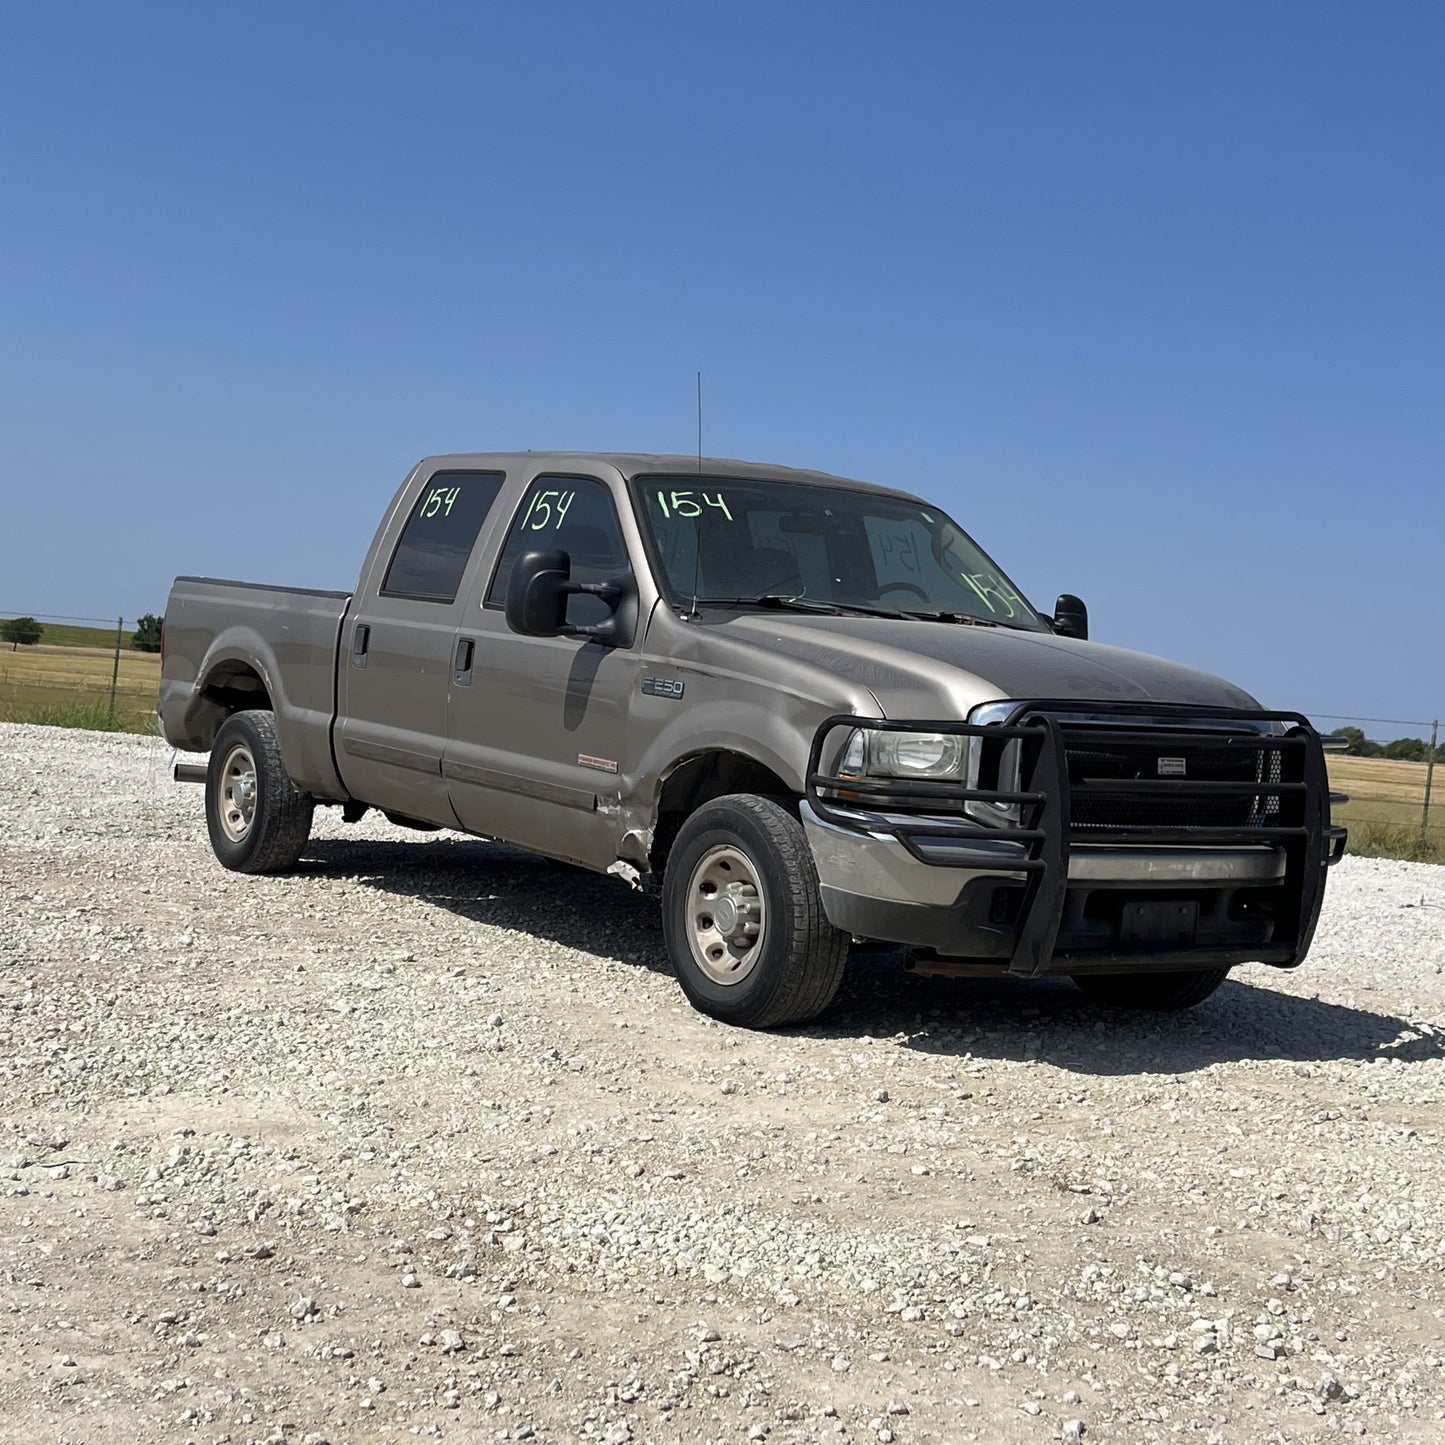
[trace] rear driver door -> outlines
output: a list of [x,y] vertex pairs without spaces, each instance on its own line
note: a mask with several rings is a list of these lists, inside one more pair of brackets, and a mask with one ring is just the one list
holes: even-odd
[[502,472],[440,470],[424,479],[391,556],[379,555],[361,585],[343,637],[338,669],[337,763],[350,795],[374,807],[445,826],[455,826],[442,771],[457,629],[471,582],[473,556],[484,551],[494,505],[505,478]]

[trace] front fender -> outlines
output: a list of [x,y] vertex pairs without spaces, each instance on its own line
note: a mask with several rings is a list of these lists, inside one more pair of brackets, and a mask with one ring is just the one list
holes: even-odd
[[646,739],[620,783],[622,854],[646,858],[658,822],[661,793],[669,777],[694,758],[717,752],[739,755],[770,770],[795,796],[803,796],[811,742],[819,723],[836,712],[844,695],[849,707],[867,713],[878,710],[878,703],[866,689],[841,687],[829,695],[753,682],[733,674],[727,676],[674,666],[666,670],[685,679],[686,704],[642,695],[634,699],[632,736]]

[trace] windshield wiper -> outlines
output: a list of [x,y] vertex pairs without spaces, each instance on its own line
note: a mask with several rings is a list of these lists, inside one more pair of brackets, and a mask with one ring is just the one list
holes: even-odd
[[753,600],[761,605],[838,614],[853,614],[903,620],[906,614],[898,610],[876,605],[821,599],[812,599],[801,596],[785,596],[778,594],[765,594]]
[[925,611],[909,610],[907,615],[918,620],[935,621],[963,625],[991,627],[1005,627],[1009,625],[993,619],[985,619],[966,614],[944,611]]
[[771,608],[802,611],[826,615],[859,615],[880,617],[899,620],[909,615],[894,609],[872,605],[775,594],[763,594],[750,597],[718,598],[699,598],[699,605],[706,603],[721,605],[754,605]]

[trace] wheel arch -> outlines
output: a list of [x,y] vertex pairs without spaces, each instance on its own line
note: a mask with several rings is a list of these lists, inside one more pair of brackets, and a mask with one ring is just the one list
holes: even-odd
[[185,738],[181,745],[198,752],[210,749],[221,726],[231,717],[246,711],[270,712],[275,718],[279,743],[289,774],[299,787],[321,800],[343,800],[348,796],[336,770],[331,748],[331,729],[335,713],[335,647],[310,649],[312,656],[290,656],[284,669],[270,644],[251,627],[235,627],[220,636],[203,661],[194,685],[187,690],[178,725],[171,728],[164,684],[161,710],[167,719],[166,736]]
[[276,711],[276,699],[266,672],[247,653],[224,653],[210,658],[186,701],[183,723],[187,745],[202,751],[211,747],[219,730],[230,717],[239,712],[249,710]]
[[672,844],[687,817],[715,798],[737,793],[768,796],[796,804],[798,793],[771,765],[748,753],[733,748],[713,747],[678,759],[663,775],[656,801],[649,862],[653,874],[663,874]]
[[233,656],[216,659],[196,692],[206,703],[221,710],[221,721],[239,710],[276,710],[270,684],[259,666],[247,658]]

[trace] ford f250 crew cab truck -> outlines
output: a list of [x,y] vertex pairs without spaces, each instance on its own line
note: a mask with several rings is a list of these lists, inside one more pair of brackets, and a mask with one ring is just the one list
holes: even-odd
[[906,946],[914,967],[959,975],[1068,976],[1098,1001],[1168,1009],[1201,1001],[1240,963],[1298,966],[1312,941],[1329,864],[1344,850],[1344,830],[1332,827],[1322,739],[1302,715],[1267,711],[1237,686],[1188,667],[1088,640],[1086,609],[1071,595],[1043,616],[943,510],[906,492],[778,466],[666,456],[520,453],[436,456],[417,465],[394,495],[351,594],[178,577],[167,605],[159,717],[169,743],[211,756],[176,772],[203,782],[210,840],[222,865],[248,873],[286,869],[303,853],[317,804],[497,839],[660,891],[666,948],[693,1005],[727,1022],[761,1028],[809,1019],[829,1005],[853,939]]

